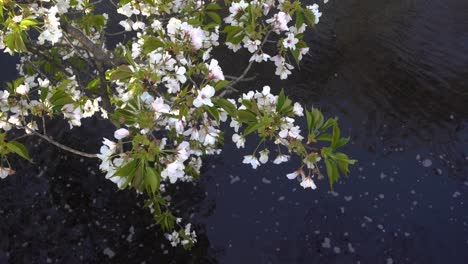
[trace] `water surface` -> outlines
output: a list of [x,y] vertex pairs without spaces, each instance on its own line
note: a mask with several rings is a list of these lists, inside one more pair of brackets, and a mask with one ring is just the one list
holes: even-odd
[[[468,256],[467,204],[468,194],[468,2],[460,0],[364,1],[331,1],[322,7],[324,14],[315,32],[308,37],[312,54],[289,81],[271,81],[272,67],[255,67],[258,77],[254,83],[242,84],[247,89],[269,84],[277,91],[283,87],[295,100],[321,108],[329,116],[339,116],[343,132],[351,136],[352,142],[345,151],[360,162],[352,168],[350,177],[342,179],[331,192],[326,181],[320,182],[318,191],[304,190],[295,182],[284,177],[300,163],[295,160],[283,166],[263,166],[256,170],[241,164],[243,154],[249,154],[248,149],[240,153],[231,142],[226,144],[223,156],[207,160],[202,181],[196,186],[183,186],[185,198],[177,198],[179,213],[197,224],[201,242],[192,252],[170,249],[146,211],[140,207],[142,199],[129,192],[115,192],[115,186],[99,174],[95,163],[62,153],[44,143],[37,144],[34,152],[38,165],[23,163],[16,176],[0,182],[0,263],[303,263],[466,263]],[[76,147],[92,149],[100,142],[93,131],[86,132],[86,126],[100,126],[94,121],[88,121],[73,133],[61,131],[62,124],[56,124],[55,132],[61,139]],[[1,59],[1,69],[11,70],[11,63]],[[100,129],[110,131],[109,127],[101,125]]]

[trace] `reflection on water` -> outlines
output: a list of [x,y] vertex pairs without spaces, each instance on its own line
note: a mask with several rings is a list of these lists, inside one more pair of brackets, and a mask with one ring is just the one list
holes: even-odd
[[[180,213],[198,224],[201,242],[195,251],[189,253],[160,246],[162,238],[154,227],[148,227],[152,220],[142,207],[134,203],[140,199],[126,192],[114,193],[114,186],[98,174],[95,164],[73,160],[60,160],[55,149],[39,144],[36,156],[45,157],[41,163],[49,166],[48,177],[30,170],[0,183],[0,213],[4,221],[0,224],[0,264],[8,259],[14,263],[44,263],[48,260],[59,263],[154,263],[212,263],[463,263],[468,257],[468,238],[466,206],[468,202],[468,80],[468,2],[459,0],[365,1],[340,0],[323,6],[324,15],[315,33],[309,37],[312,55],[288,81],[272,84],[277,89],[284,87],[293,98],[309,105],[319,106],[329,115],[339,115],[343,131],[353,138],[346,150],[360,163],[352,169],[351,176],[337,184],[333,193],[323,181],[317,191],[303,190],[285,177],[298,163],[281,166],[264,166],[255,171],[241,164],[242,156],[232,143],[225,144],[224,157],[208,160],[204,178],[187,200],[180,200]],[[272,82],[260,76],[271,76],[271,67],[257,67],[256,87]],[[63,135],[72,143],[95,146],[92,134],[84,140]]]
[[[347,147],[347,151],[360,161],[349,178],[341,180],[333,192],[328,192],[327,182],[322,183],[318,191],[303,191],[283,176],[295,169],[294,163],[280,167],[271,166],[252,171],[246,166],[230,165],[240,163],[242,158],[233,145],[226,146],[224,163],[207,172],[208,197],[216,201],[217,208],[212,216],[199,220],[206,223],[211,244],[225,250],[220,259],[222,263],[401,263],[463,263],[468,257],[468,238],[466,204],[468,200],[468,106],[468,15],[468,2],[458,1],[366,1],[338,1],[327,5],[316,33],[308,39],[312,45],[312,55],[290,81],[278,83],[296,99],[310,105],[320,106],[328,115],[338,115],[345,131],[351,135],[353,144]],[[259,76],[265,76],[271,69],[258,67]],[[257,81],[257,87],[270,82],[261,77]]]

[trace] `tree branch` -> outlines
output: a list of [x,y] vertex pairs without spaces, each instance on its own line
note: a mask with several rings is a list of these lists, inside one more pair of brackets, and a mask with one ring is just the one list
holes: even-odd
[[[250,70],[254,62],[254,60],[253,60],[249,62],[249,63],[240,76],[238,76],[231,84],[230,82],[229,86],[218,96],[223,97],[229,93],[236,92],[238,92],[238,90],[233,87],[238,83],[243,80]],[[260,49],[263,47],[268,40],[270,33],[271,35],[272,30],[269,30],[266,34],[259,48]]]
[[82,32],[78,29],[71,25],[65,22],[61,22],[61,26],[65,32],[80,42],[86,50],[87,50],[92,54],[94,59],[98,61],[104,65],[110,67],[121,65],[128,63],[123,59],[117,58],[113,58],[103,49],[95,44]]
[[27,127],[23,126],[19,126],[15,124],[5,121],[3,121],[14,127],[18,129],[23,129],[31,134],[39,137],[43,139],[61,149],[72,153],[78,155],[89,158],[98,158],[97,154],[92,154],[80,151],[67,146],[60,143],[47,136],[40,133]]
[[73,149],[58,142],[49,137],[35,131],[32,131],[30,130],[32,134],[41,138],[52,144],[61,149],[72,153],[78,155],[89,158],[98,158],[97,154],[92,154],[88,153]]

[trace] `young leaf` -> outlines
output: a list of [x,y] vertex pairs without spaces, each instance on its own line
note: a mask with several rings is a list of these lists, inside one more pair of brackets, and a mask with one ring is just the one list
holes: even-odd
[[231,81],[225,80],[221,80],[219,81],[218,81],[214,87],[216,91],[218,91],[227,86],[230,82]]
[[58,90],[56,90],[49,99],[50,103],[54,106],[55,109],[61,109],[64,105],[74,103],[74,101],[69,94],[64,91],[60,89]]
[[310,10],[306,8],[302,10],[305,16],[305,20],[308,26],[312,28],[315,27],[315,17],[314,13]]
[[153,193],[155,193],[159,191],[160,181],[160,176],[156,173],[155,169],[148,165],[146,167],[145,179],[145,183],[150,189]]
[[144,53],[147,54],[157,49],[157,48],[164,47],[164,42],[163,42],[158,38],[153,36],[149,36],[151,37],[146,38],[144,43],[142,47]]
[[238,112],[238,116],[237,120],[240,122],[245,123],[256,122],[257,120],[256,115],[250,111],[246,110],[239,110]]
[[134,159],[116,171],[113,176],[128,177],[132,177],[136,170],[139,164],[139,160],[138,159]]
[[222,20],[220,16],[216,13],[214,12],[207,12],[207,14],[215,23],[220,24],[221,24]]
[[213,99],[212,101],[219,107],[220,107],[226,111],[230,116],[235,118],[237,115],[237,110],[236,106],[227,100],[222,98],[218,99]]
[[336,163],[332,160],[328,158],[325,158],[325,163],[326,167],[327,175],[329,179],[330,187],[332,188],[334,183],[338,181],[339,177],[339,175]]
[[257,130],[263,126],[263,124],[261,123],[251,123],[244,131],[243,136],[245,137],[251,133]]
[[284,93],[284,89],[283,88],[278,96],[277,106],[276,109],[278,113],[281,110],[286,99],[286,97]]
[[132,78],[133,73],[129,67],[128,65],[121,65],[115,69],[107,72],[106,74],[106,78],[109,80],[114,80],[112,81],[119,80],[125,80],[130,78],[131,76]]
[[215,120],[219,122],[220,118],[220,115],[218,109],[215,107],[207,107],[207,109],[210,114]]
[[9,141],[6,146],[12,152],[17,154],[23,158],[31,162],[32,162],[31,157],[30,159],[29,153],[27,149],[24,145],[19,142],[15,141]]
[[340,131],[339,127],[337,123],[335,123],[333,127],[332,135],[331,146],[334,150],[335,149],[337,145],[340,138]]
[[221,10],[222,8],[219,4],[215,3],[211,3],[207,5],[206,5],[205,9],[208,10]]

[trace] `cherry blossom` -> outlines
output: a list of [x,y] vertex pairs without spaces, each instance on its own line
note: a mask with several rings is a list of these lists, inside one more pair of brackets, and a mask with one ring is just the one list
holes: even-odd
[[248,156],[244,156],[244,158],[243,163],[246,164],[250,164],[254,170],[255,169],[256,169],[260,164],[258,160],[255,156],[251,155],[246,155]]
[[313,180],[309,177],[304,177],[304,178],[300,184],[304,189],[308,188],[315,189],[317,188]]
[[118,140],[120,140],[129,136],[130,134],[129,130],[124,128],[121,128],[117,130],[114,133],[114,137]]
[[221,68],[218,64],[218,62],[216,59],[212,59],[208,67],[209,72],[208,75],[208,79],[216,81],[223,80],[225,79]]
[[211,100],[211,97],[213,97],[215,93],[215,89],[211,86],[209,85],[207,85],[199,91],[197,98],[193,101],[193,105],[196,107],[201,107],[202,105],[213,106],[213,104]]

